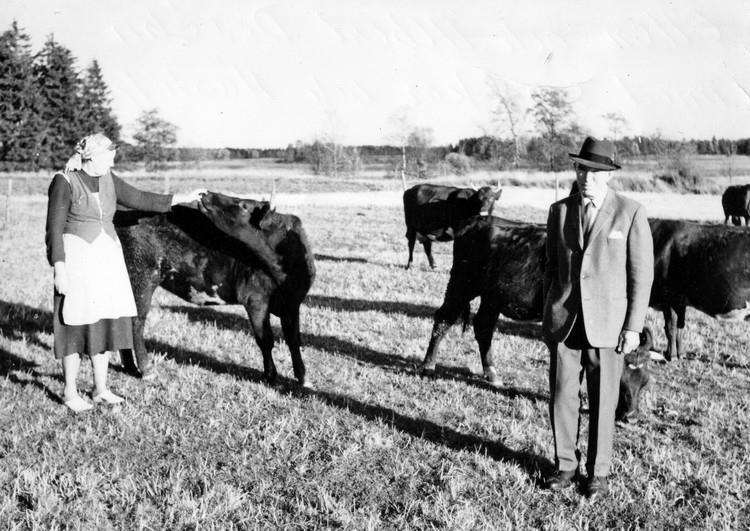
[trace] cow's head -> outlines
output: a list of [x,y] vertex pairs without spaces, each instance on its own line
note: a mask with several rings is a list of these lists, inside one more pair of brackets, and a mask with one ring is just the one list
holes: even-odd
[[495,202],[499,199],[502,194],[502,190],[500,187],[496,190],[489,186],[485,186],[478,189],[474,195],[474,200],[479,208],[477,212],[481,215],[492,215]]
[[259,228],[261,222],[271,209],[270,202],[260,201],[230,196],[214,192],[205,192],[199,202],[199,208],[219,229],[228,234],[232,235],[242,228],[249,225]]

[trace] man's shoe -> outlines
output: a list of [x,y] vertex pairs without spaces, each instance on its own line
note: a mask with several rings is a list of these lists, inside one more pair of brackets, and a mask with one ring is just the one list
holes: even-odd
[[586,487],[586,496],[591,500],[608,496],[609,492],[608,479],[604,476],[592,476]]
[[547,480],[547,488],[550,490],[557,491],[566,489],[574,485],[574,481],[576,474],[576,470],[565,471],[561,470],[557,470],[554,475]]

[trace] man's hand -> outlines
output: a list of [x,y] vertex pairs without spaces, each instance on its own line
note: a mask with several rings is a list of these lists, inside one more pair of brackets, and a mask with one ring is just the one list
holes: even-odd
[[64,262],[55,262],[54,267],[54,286],[56,291],[61,295],[66,295],[68,286],[68,279],[66,270]]
[[627,330],[622,330],[619,337],[617,346],[614,351],[619,354],[628,353],[636,349],[640,343],[640,336],[638,332]]

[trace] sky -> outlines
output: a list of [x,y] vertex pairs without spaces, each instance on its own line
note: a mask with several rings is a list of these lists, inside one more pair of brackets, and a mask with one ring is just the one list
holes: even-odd
[[[530,94],[541,87],[566,88],[580,125],[597,137],[613,136],[604,114],[619,113],[628,121],[623,133],[633,135],[658,134],[670,138],[750,137],[750,0],[670,1],[475,0],[464,2],[437,0],[273,0],[3,0],[0,6],[0,32],[8,29],[14,18],[31,37],[36,51],[50,34],[77,57],[80,70],[96,59],[112,92],[113,108],[128,137],[139,114],[153,108],[178,127],[178,145],[198,147],[282,147],[295,142],[326,138],[349,144],[386,144],[399,132],[393,117],[403,115],[410,126],[431,128],[437,144],[455,143],[463,137],[506,133],[492,117],[497,104],[495,86],[527,108],[531,103]],[[533,125],[528,118],[524,128],[531,132]]]

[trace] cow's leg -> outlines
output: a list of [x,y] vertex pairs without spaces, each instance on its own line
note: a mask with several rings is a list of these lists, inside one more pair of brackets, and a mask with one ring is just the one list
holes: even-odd
[[671,305],[667,305],[663,310],[663,314],[665,322],[665,333],[667,340],[667,349],[664,356],[667,361],[671,361],[672,355],[676,353],[677,349],[677,317],[676,312]]
[[135,374],[139,372],[142,379],[150,379],[155,375],[153,369],[153,360],[146,349],[144,335],[144,328],[151,305],[153,293],[161,281],[161,277],[157,271],[131,275],[131,284],[136,305],[137,315],[132,319],[134,351],[121,351],[120,354],[123,365],[127,370]]
[[670,305],[663,310],[665,322],[665,333],[668,343],[667,351],[665,354],[665,359],[671,362],[673,354],[679,359],[683,353],[683,331],[685,324],[685,319],[686,305]]
[[301,355],[300,344],[299,307],[297,304],[296,308],[284,312],[281,317],[281,322],[283,334],[291,355],[294,373],[300,386],[305,386],[305,366]]
[[436,362],[436,358],[439,348],[440,343],[451,326],[456,322],[467,302],[463,305],[459,300],[451,299],[446,296],[445,302],[436,312],[434,318],[434,323],[430,341],[425,357],[421,365],[422,372],[428,374],[435,370]]
[[682,305],[676,308],[677,323],[676,324],[676,338],[675,342],[676,350],[675,350],[677,358],[679,359],[683,356],[684,352],[683,341],[683,337],[685,325],[685,320],[686,306]]
[[406,236],[408,241],[408,261],[405,269],[409,269],[409,268],[413,261],[413,252],[416,240],[416,231],[407,230]]
[[272,351],[274,339],[270,323],[269,303],[267,299],[264,295],[250,295],[245,304],[254,336],[263,356],[264,370],[264,376],[269,385],[276,382],[277,373],[272,356]]
[[435,269],[436,265],[434,259],[432,255],[432,241],[426,238],[422,243],[431,269]]
[[502,383],[500,378],[494,365],[494,359],[492,348],[492,335],[498,319],[500,311],[496,304],[492,302],[490,297],[483,297],[476,315],[474,319],[474,330],[483,367],[483,372],[485,377],[491,385],[498,386]]

